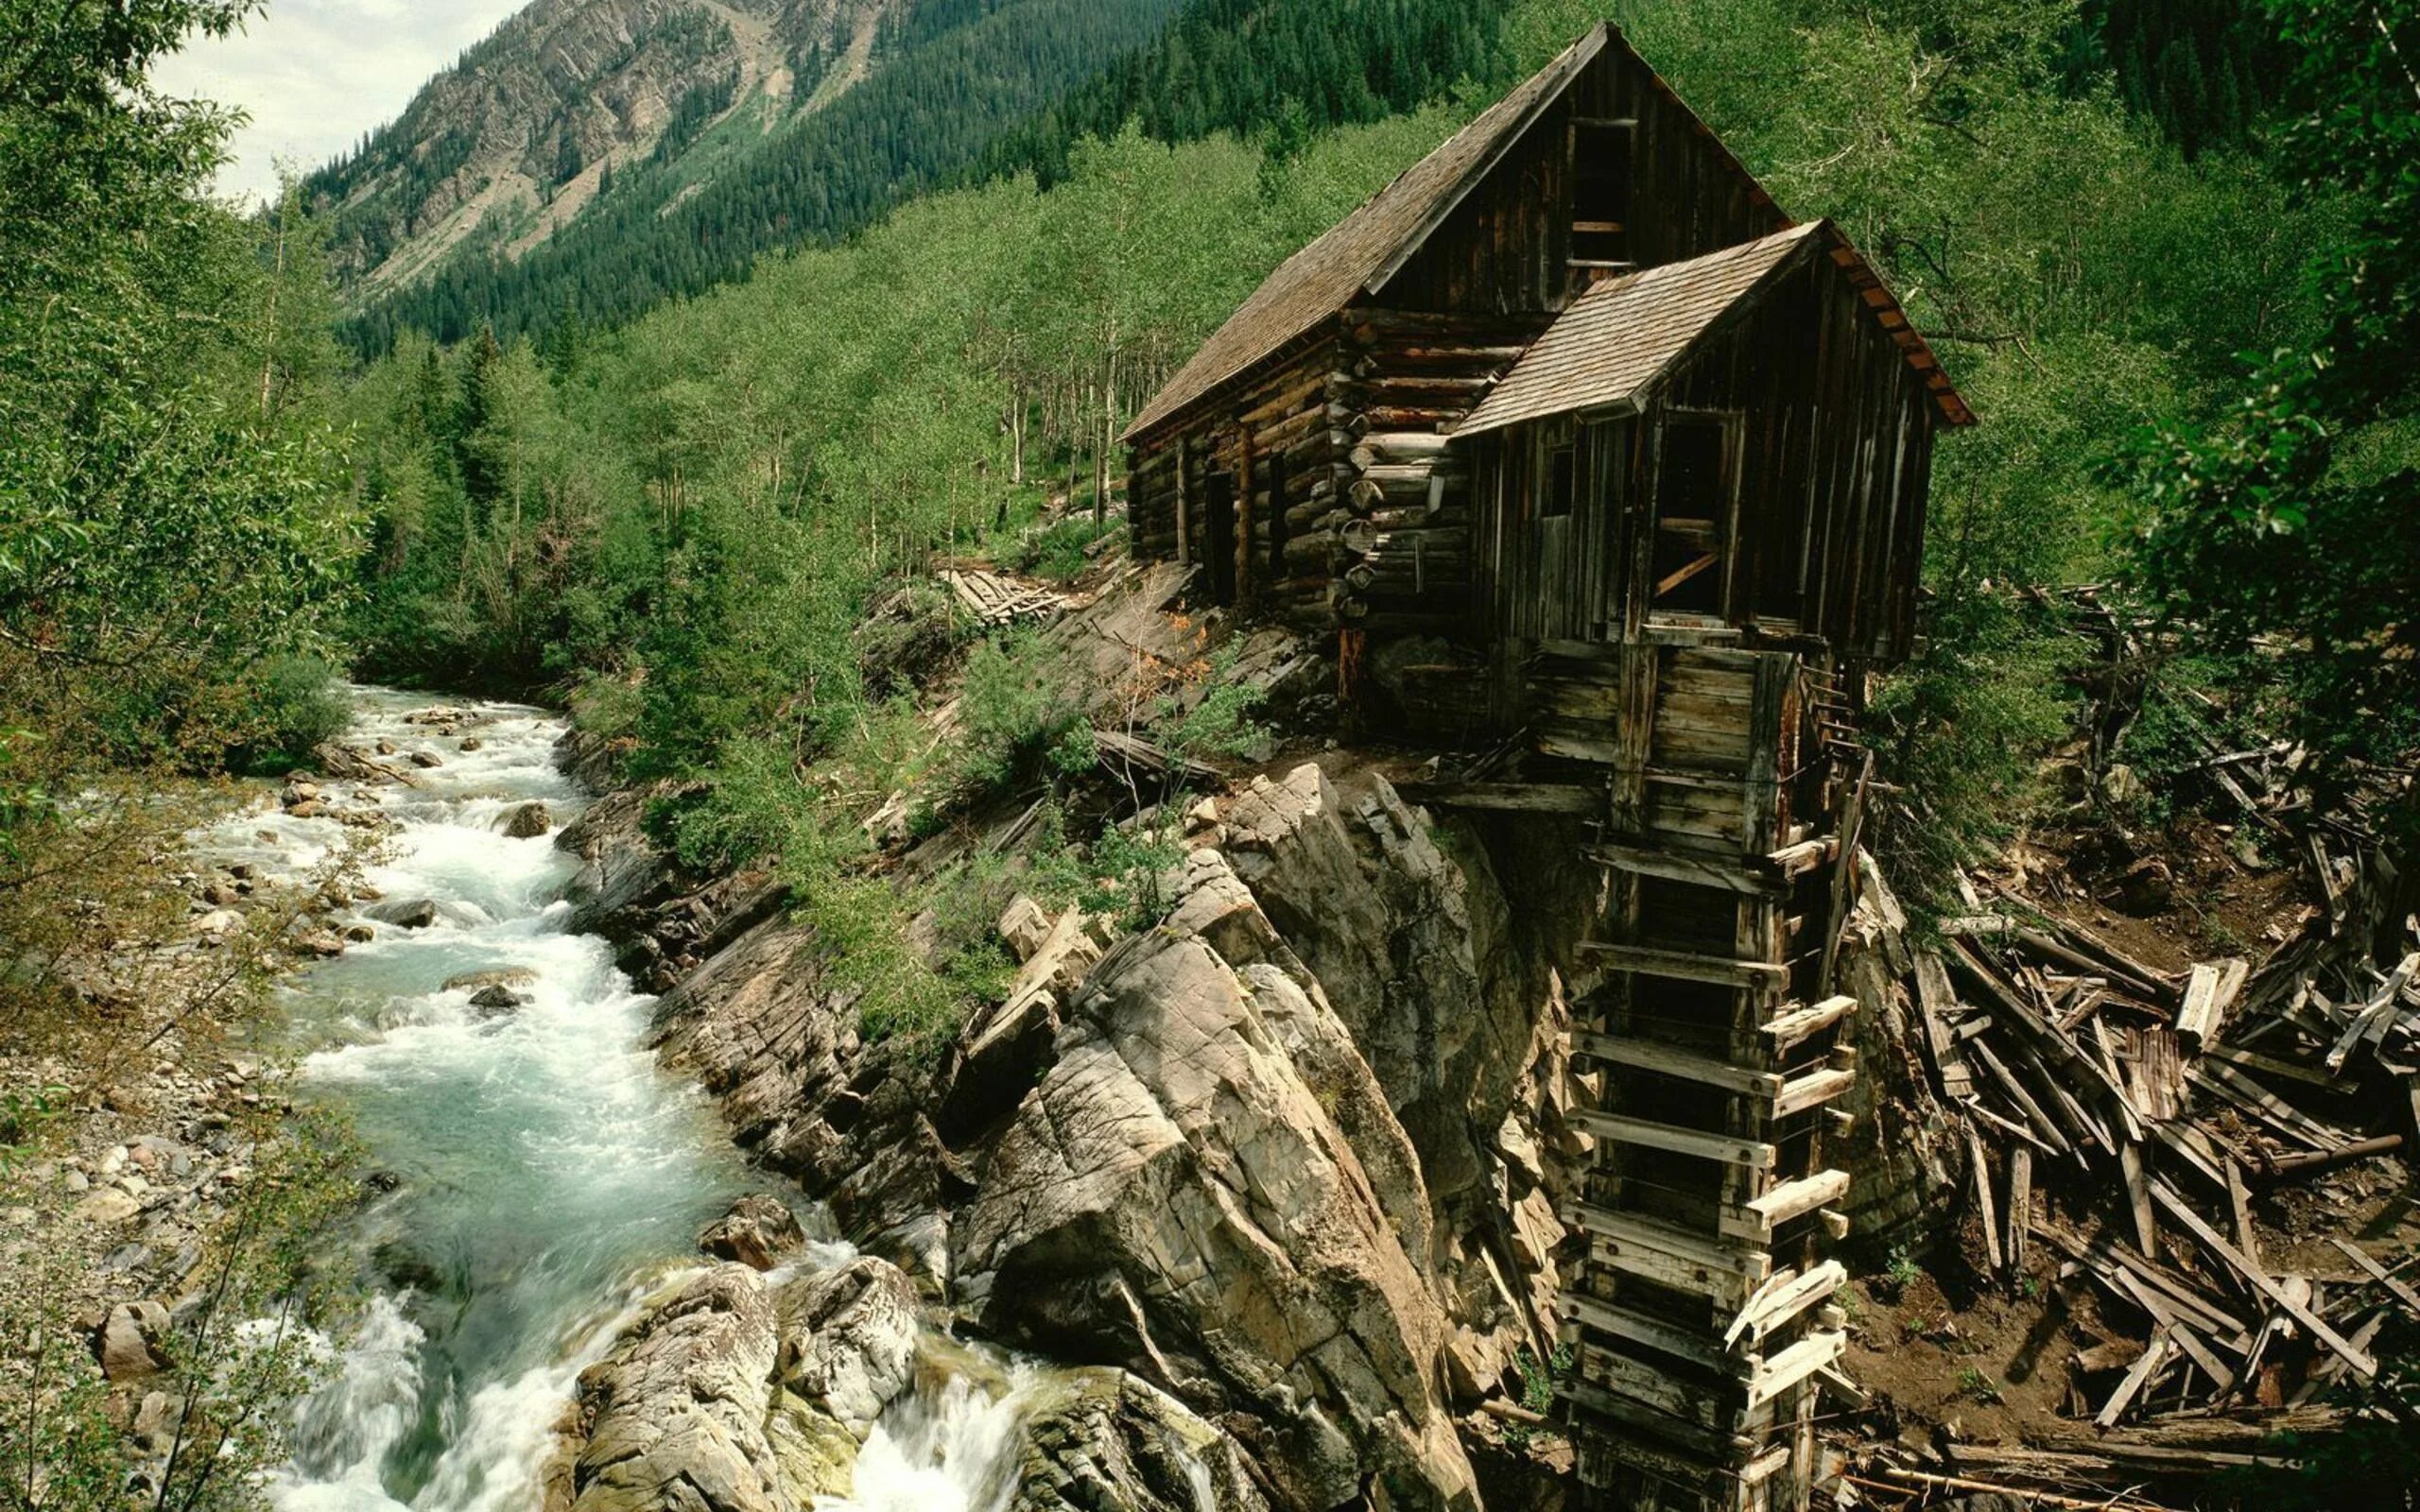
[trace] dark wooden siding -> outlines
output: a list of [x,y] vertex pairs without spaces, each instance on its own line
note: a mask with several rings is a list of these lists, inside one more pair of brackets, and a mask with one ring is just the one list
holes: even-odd
[[[1476,577],[1483,606],[1474,628],[1527,641],[1614,639],[1639,621],[1647,514],[1654,494],[1663,423],[1678,412],[1734,416],[1737,505],[1725,565],[1727,621],[1738,629],[1821,637],[1841,655],[1896,661],[1910,650],[1935,409],[1920,380],[1822,249],[1816,249],[1736,319],[1712,331],[1637,417],[1586,425],[1567,416],[1516,425],[1474,441]],[[1555,519],[1544,509],[1540,458],[1567,437],[1575,442],[1580,479],[1571,514]]]
[[[1248,383],[1223,406],[1189,416],[1185,424],[1129,451],[1129,525],[1137,557],[1202,563],[1208,545],[1207,510],[1214,474],[1224,474],[1235,500],[1235,601],[1308,628],[1331,624],[1329,606],[1340,490],[1338,451],[1345,417],[1341,349],[1333,332],[1305,342]],[[1273,524],[1282,510],[1284,524],[1273,540]]]
[[1789,220],[1735,163],[1705,129],[1628,51],[1616,48],[1593,62],[1380,292],[1379,302],[1400,309],[1462,313],[1551,312],[1562,308],[1575,288],[1570,228],[1571,163],[1576,121],[1630,120],[1630,201],[1623,238],[1623,256],[1640,267],[1681,260],[1785,229]]

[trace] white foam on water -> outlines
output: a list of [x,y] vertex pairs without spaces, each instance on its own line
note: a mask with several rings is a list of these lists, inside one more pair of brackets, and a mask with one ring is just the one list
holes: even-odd
[[[601,937],[572,934],[561,892],[578,867],[548,836],[510,839],[501,825],[524,801],[544,800],[557,827],[577,815],[582,797],[552,763],[560,721],[514,705],[447,703],[464,715],[451,739],[406,717],[429,700],[366,688],[347,745],[434,752],[442,765],[414,771],[420,785],[321,783],[330,811],[373,799],[398,825],[365,875],[389,903],[425,899],[438,905],[435,923],[408,930],[361,910],[374,935],[302,975],[289,993],[305,1091],[341,1106],[400,1190],[363,1217],[362,1241],[379,1240],[380,1270],[414,1278],[413,1286],[373,1296],[331,1365],[330,1379],[295,1411],[291,1462],[269,1484],[279,1512],[524,1512],[542,1503],[542,1480],[580,1371],[605,1355],[675,1264],[693,1263],[699,1225],[763,1177],[751,1177],[700,1089],[660,1069],[647,1044],[653,1000],[632,988]],[[862,1449],[852,1500],[820,1502],[821,1512],[1002,1512],[1009,1496],[1029,1366],[984,1383],[961,1376],[893,1404]],[[251,863],[272,877],[303,878],[347,841],[334,816],[298,818],[268,804],[196,834],[201,855]],[[503,971],[523,1001],[510,1009],[479,1009],[451,978]],[[853,1248],[818,1243],[775,1277],[848,1260]]]
[[917,1393],[895,1400],[881,1418],[858,1454],[851,1497],[816,1499],[816,1512],[1003,1512],[1013,1487],[1012,1474],[1027,1395],[1035,1378],[1031,1366],[1013,1366],[1007,1390],[994,1393],[965,1375],[951,1376],[935,1394]]

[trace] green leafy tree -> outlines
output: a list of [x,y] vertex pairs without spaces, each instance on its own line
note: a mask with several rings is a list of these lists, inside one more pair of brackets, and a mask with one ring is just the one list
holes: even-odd
[[2410,357],[2420,338],[2420,4],[2405,0],[2271,0],[2269,15],[2299,58],[2290,85],[2296,111],[2281,147],[2308,196],[2339,196],[2355,210],[2347,232],[2317,251],[2308,276],[2325,309],[2324,328],[2309,344],[2278,347],[2222,417],[2161,424],[2138,452],[2139,482],[2149,507],[2134,558],[2136,580],[2199,649],[2233,662],[2290,731],[2325,757],[2319,780],[2340,789],[2364,765],[2405,764],[2420,747],[2420,431],[2414,424],[2420,372]]

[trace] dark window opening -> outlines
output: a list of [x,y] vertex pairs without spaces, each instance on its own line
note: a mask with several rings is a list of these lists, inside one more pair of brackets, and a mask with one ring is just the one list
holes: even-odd
[[1576,448],[1571,442],[1564,442],[1549,447],[1547,454],[1544,494],[1541,503],[1541,514],[1546,517],[1564,517],[1570,515],[1575,504],[1577,490]]
[[1285,471],[1282,457],[1273,455],[1267,462],[1268,485],[1268,578],[1271,585],[1283,583],[1288,575],[1286,569],[1286,552],[1288,537]]
[[1214,472],[1207,481],[1203,549],[1210,600],[1216,605],[1230,605],[1235,599],[1236,564],[1235,490],[1232,477],[1224,472]]
[[1650,603],[1654,611],[1697,614],[1720,614],[1730,509],[1730,490],[1728,474],[1729,429],[1720,420],[1675,419],[1665,423],[1659,469]]
[[1572,261],[1580,284],[1609,272],[1618,272],[1629,264],[1633,131],[1627,122],[1581,120],[1575,124],[1573,135]]

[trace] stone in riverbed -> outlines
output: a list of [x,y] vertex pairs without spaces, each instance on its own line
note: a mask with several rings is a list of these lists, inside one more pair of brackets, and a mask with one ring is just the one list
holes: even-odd
[[896,1266],[873,1257],[860,1257],[843,1267],[801,1278],[777,1295],[784,1327],[778,1378],[783,1389],[821,1411],[863,1443],[889,1402],[908,1388],[914,1380],[920,1322],[914,1283]]
[[551,827],[551,817],[545,803],[533,800],[519,805],[509,813],[502,825],[504,834],[512,838],[529,838],[544,835]]
[[475,752],[482,748],[484,742],[477,736],[469,736],[460,740],[458,748],[465,752]]
[[385,903],[369,911],[372,918],[407,929],[424,928],[435,924],[439,918],[438,906],[432,900],[419,899]]
[[481,1018],[491,1018],[513,1012],[529,1001],[526,995],[517,993],[501,985],[490,985],[474,993],[469,1000],[470,1005],[478,1010]]
[[797,1218],[785,1204],[769,1195],[750,1194],[735,1200],[726,1214],[707,1227],[699,1237],[700,1251],[716,1258],[739,1263],[760,1272],[771,1269],[781,1255],[804,1242],[806,1236]]
[[417,750],[411,753],[409,758],[414,765],[425,769],[435,768],[443,765],[441,758],[432,751]]
[[537,980],[536,971],[527,968],[513,967],[460,973],[444,980],[441,989],[448,991],[496,987],[520,987],[531,985]]
[[158,1372],[167,1363],[155,1348],[171,1328],[167,1310],[156,1301],[145,1300],[114,1307],[101,1327],[95,1349],[105,1377],[113,1383],[133,1380]]

